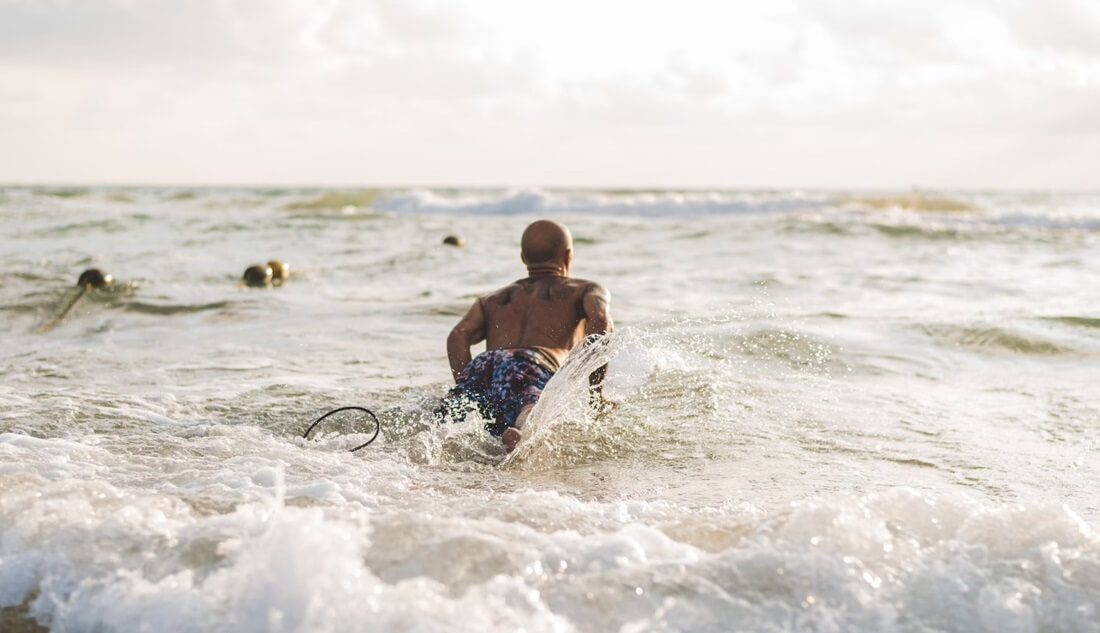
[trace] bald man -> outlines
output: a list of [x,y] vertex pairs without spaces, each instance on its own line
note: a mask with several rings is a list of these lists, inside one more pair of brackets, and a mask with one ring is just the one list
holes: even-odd
[[[588,336],[606,334],[614,328],[609,309],[610,294],[596,282],[568,277],[574,254],[571,234],[565,226],[548,220],[539,220],[526,227],[521,239],[521,260],[527,268],[527,277],[477,299],[447,337],[447,348],[450,365],[456,384],[444,401],[444,411],[462,418],[464,401],[473,401],[484,417],[494,420],[485,426],[494,435],[498,435],[509,451],[521,440],[525,420],[551,376],[557,371],[572,348]],[[590,376],[593,394],[598,396],[605,367]],[[486,341],[486,350],[471,360],[471,345]]]

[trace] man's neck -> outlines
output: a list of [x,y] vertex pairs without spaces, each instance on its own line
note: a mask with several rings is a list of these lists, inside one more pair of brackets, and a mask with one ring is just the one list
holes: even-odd
[[562,266],[558,265],[544,265],[540,266],[527,266],[528,278],[561,277],[568,277],[568,270]]

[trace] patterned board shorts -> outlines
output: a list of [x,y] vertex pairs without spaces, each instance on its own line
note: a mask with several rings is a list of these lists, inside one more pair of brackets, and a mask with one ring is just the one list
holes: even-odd
[[513,426],[521,410],[526,406],[537,402],[546,384],[554,373],[539,363],[542,357],[538,351],[524,348],[487,350],[476,357],[462,370],[455,387],[449,391],[438,411],[451,420],[462,421],[473,404],[483,417],[493,420],[485,425],[492,435],[500,435],[508,428]]

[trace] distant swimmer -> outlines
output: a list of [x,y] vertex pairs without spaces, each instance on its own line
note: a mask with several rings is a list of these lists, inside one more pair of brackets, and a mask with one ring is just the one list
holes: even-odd
[[[613,322],[609,310],[610,294],[600,283],[568,277],[573,258],[572,239],[566,226],[547,220],[539,220],[529,225],[521,236],[521,260],[527,268],[527,277],[477,299],[450,333],[447,340],[448,359],[456,384],[445,397],[439,411],[461,419],[465,414],[464,405],[468,402],[475,404],[483,416],[494,420],[485,426],[494,435],[499,436],[507,449],[512,450],[521,439],[526,419],[545,386],[575,345],[589,336],[601,336],[613,330]],[[594,396],[601,397],[600,386],[606,370],[606,365],[590,375],[589,381]],[[486,341],[486,351],[471,359],[471,345]]]
[[447,235],[443,240],[443,245],[449,245],[453,246],[460,247],[464,246],[464,240],[460,236],[454,235]]
[[77,284],[79,290],[66,306],[48,323],[36,330],[37,333],[44,333],[54,328],[71,310],[89,289],[102,289],[112,284],[113,278],[109,275],[96,268],[91,268],[83,271],[78,277]]
[[244,271],[240,284],[255,288],[262,288],[282,285],[287,281],[290,275],[290,269],[288,264],[280,260],[271,260],[264,264],[258,264],[250,266]]

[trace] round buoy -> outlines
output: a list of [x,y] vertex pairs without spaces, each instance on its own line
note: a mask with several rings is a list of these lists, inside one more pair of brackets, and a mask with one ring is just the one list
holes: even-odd
[[271,271],[272,275],[272,283],[276,285],[280,285],[286,282],[290,275],[290,268],[288,264],[280,260],[270,260],[267,264]]
[[78,291],[53,319],[36,330],[40,334],[50,331],[66,316],[89,289],[102,289],[111,284],[113,280],[111,276],[104,273],[99,269],[93,268],[82,272],[78,278],[77,285]]
[[111,276],[104,273],[99,269],[95,268],[91,268],[82,272],[78,278],[77,285],[81,287],[101,288],[111,284],[113,280]]
[[242,282],[249,287],[266,287],[271,284],[273,275],[272,268],[267,265],[254,265],[248,267],[244,272],[242,278]]

